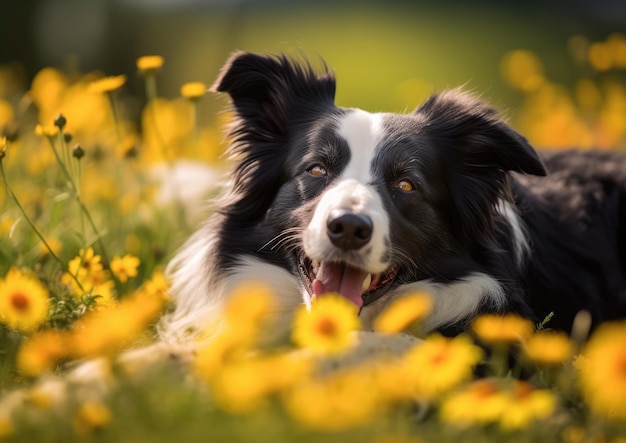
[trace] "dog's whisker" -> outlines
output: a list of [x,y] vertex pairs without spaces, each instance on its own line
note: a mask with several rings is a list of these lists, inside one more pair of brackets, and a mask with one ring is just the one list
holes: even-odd
[[273,251],[278,248],[283,244],[298,238],[299,234],[302,230],[301,228],[289,228],[278,234],[261,246],[256,252],[261,252],[269,247],[269,250]]

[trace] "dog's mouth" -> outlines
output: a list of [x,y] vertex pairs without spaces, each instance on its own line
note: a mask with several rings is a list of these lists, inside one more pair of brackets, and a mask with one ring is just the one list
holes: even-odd
[[399,267],[392,265],[383,273],[372,274],[345,263],[339,262],[314,262],[304,255],[298,255],[298,266],[301,279],[311,297],[316,297],[326,293],[338,293],[356,305],[359,309],[371,303],[381,297],[389,288],[397,276]]

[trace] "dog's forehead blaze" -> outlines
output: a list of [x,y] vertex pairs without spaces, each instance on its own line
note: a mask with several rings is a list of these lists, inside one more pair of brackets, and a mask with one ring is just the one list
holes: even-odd
[[383,137],[384,131],[384,114],[374,113],[370,113],[358,109],[354,109],[342,116],[338,123],[337,132],[346,142],[350,150],[350,159],[346,167],[340,177],[347,179],[354,179],[362,183],[369,183],[372,179],[372,170],[371,165],[375,157],[377,149]]

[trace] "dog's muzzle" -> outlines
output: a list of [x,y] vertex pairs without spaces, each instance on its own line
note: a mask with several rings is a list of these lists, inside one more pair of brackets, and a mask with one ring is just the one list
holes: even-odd
[[338,253],[321,260],[313,260],[303,255],[298,258],[299,268],[302,281],[313,298],[328,293],[338,293],[353,303],[359,308],[372,302],[384,294],[396,277],[399,269],[395,266],[391,266],[382,273],[371,273],[363,269],[348,257],[357,255],[361,249],[370,243],[374,228],[373,220],[367,215],[348,211],[341,209],[332,210],[327,221],[326,234],[332,245],[336,248]]

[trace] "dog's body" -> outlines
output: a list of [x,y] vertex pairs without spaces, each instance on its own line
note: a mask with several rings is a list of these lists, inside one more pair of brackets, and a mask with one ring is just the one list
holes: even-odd
[[557,152],[540,157],[524,138],[499,119],[494,110],[467,94],[455,90],[434,95],[411,114],[372,114],[356,109],[338,108],[334,103],[335,82],[332,75],[285,58],[238,53],[228,62],[213,89],[230,94],[235,118],[230,134],[235,167],[225,195],[206,227],[196,233],[170,265],[176,308],[161,323],[161,336],[167,340],[183,340],[214,320],[217,309],[235,286],[249,279],[265,283],[279,298],[278,315],[288,324],[295,307],[325,293],[338,292],[358,306],[365,330],[376,316],[393,299],[418,290],[428,291],[434,299],[434,309],[423,325],[429,330],[439,329],[452,334],[464,330],[475,316],[483,312],[516,312],[534,320],[542,320],[549,312],[555,312],[549,327],[568,330],[577,311],[589,310],[595,322],[626,316],[626,159],[607,153]]

